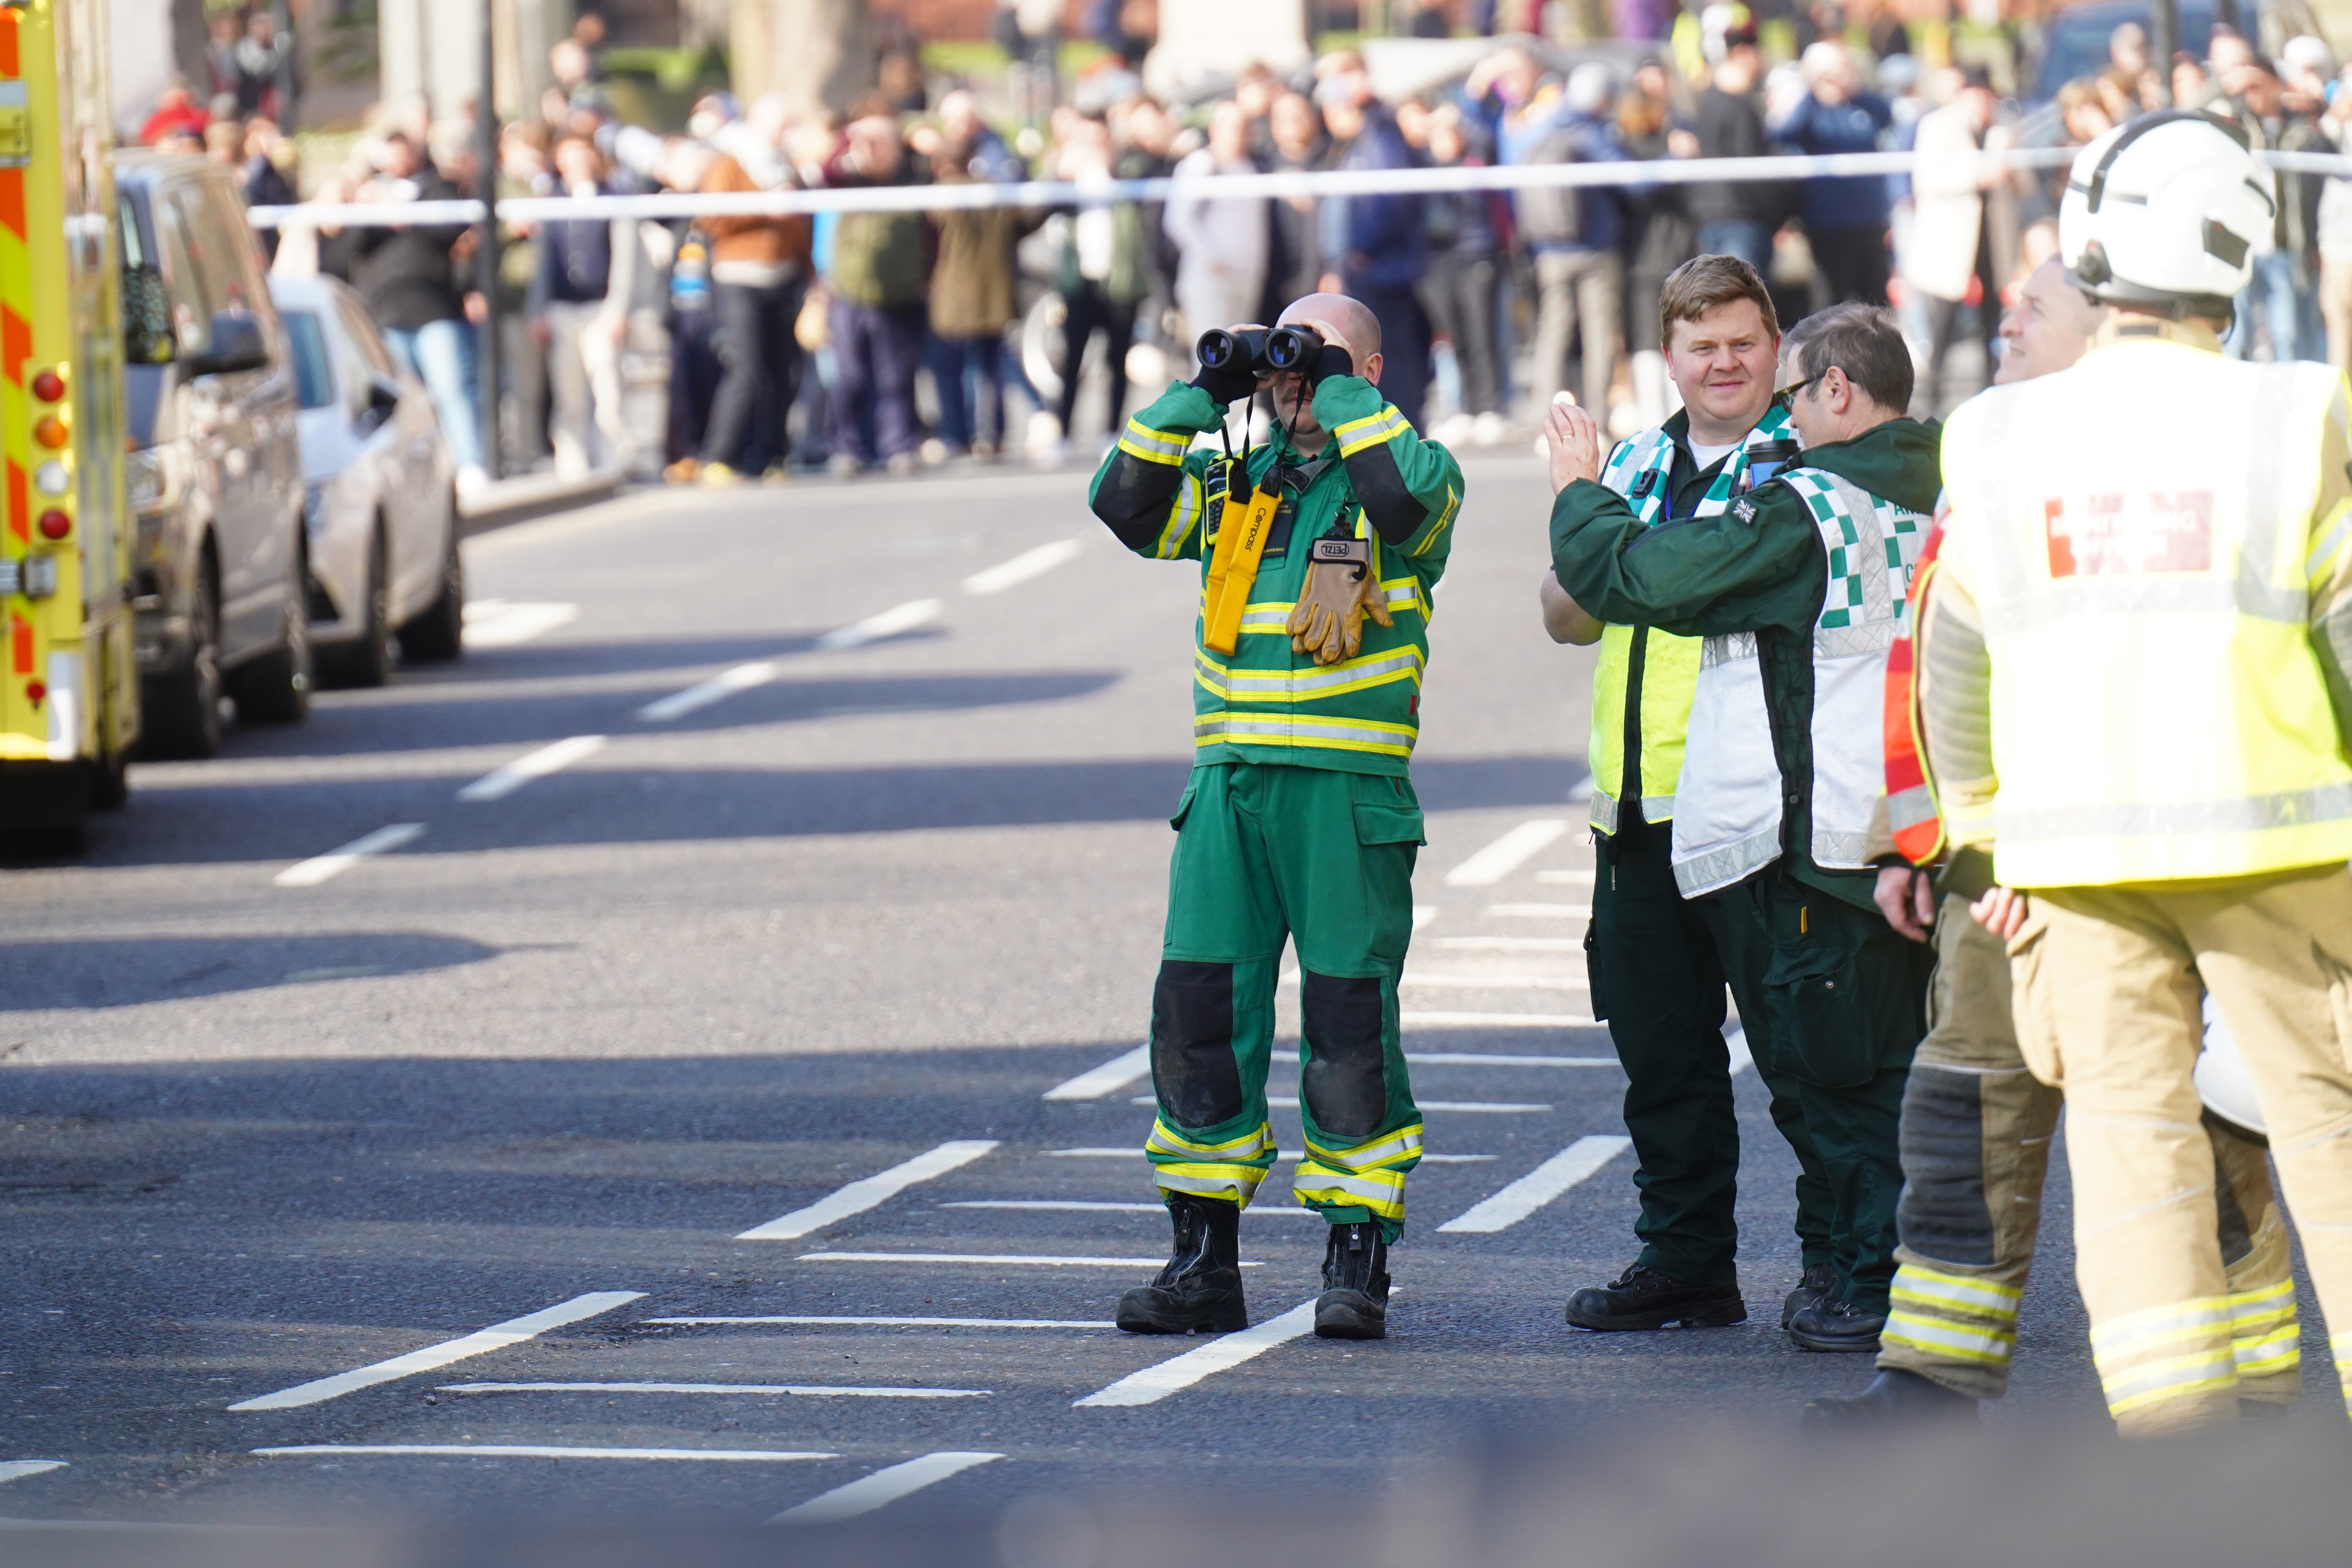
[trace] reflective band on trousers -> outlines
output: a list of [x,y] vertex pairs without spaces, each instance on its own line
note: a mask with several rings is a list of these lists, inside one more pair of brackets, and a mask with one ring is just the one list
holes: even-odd
[[2014,1338],[2014,1324],[2021,1290],[1995,1281],[1948,1273],[1907,1262],[1899,1268],[1890,1289],[1892,1306],[1881,1340],[1907,1346],[1925,1354],[1957,1358],[1994,1365],[2005,1365],[2011,1358]]
[[2252,1291],[2233,1293],[2229,1297],[2232,1353],[2240,1375],[2251,1377],[2284,1371],[2300,1365],[2299,1323],[2294,1280],[2288,1279]]
[[1300,1202],[1315,1207],[1362,1206],[1382,1218],[1402,1222],[1404,1216],[1405,1172],[1421,1157],[1424,1125],[1417,1122],[1347,1148],[1330,1148],[1308,1138],[1306,1155],[1294,1180],[1294,1193]]
[[2090,1331],[2095,1361],[2111,1415],[2116,1416],[2158,1402],[2236,1387],[2238,1373],[2229,1336],[2233,1313],[2227,1297],[2205,1297],[2137,1311],[2094,1326]]
[[1276,1158],[1276,1149],[1268,1123],[1239,1137],[1216,1143],[1198,1142],[1168,1127],[1164,1121],[1155,1120],[1144,1150],[1152,1165],[1155,1184],[1161,1189],[1202,1196],[1228,1198],[1243,1208],[1248,1205]]
[[1387,724],[1370,721],[1327,720],[1276,714],[1252,714],[1220,711],[1195,716],[1196,747],[1218,744],[1283,746],[1346,750],[1409,758],[1418,731],[1416,726]]

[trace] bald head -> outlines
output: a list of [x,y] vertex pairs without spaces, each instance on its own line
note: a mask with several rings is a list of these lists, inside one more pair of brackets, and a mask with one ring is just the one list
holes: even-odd
[[1283,310],[1276,325],[1308,324],[1330,328],[1349,346],[1360,373],[1370,358],[1381,351],[1381,328],[1376,317],[1360,301],[1343,294],[1318,292],[1302,297]]

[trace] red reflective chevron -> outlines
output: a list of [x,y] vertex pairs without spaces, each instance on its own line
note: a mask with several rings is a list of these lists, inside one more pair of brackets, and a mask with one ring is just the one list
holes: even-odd
[[1927,585],[1932,576],[1944,535],[1943,517],[1939,514],[1929,532],[1913,576],[1901,635],[1892,643],[1888,657],[1884,712],[1884,747],[1889,822],[1897,849],[1915,865],[1926,865],[1935,860],[1944,847],[1945,836],[1934,790],[1924,766],[1919,739],[1915,665],[1915,640]]

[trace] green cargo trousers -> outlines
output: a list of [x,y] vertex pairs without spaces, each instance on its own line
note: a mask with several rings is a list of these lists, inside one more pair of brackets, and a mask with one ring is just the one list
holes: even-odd
[[1158,1115],[1145,1150],[1161,1192],[1222,1198],[1245,1207],[1276,1156],[1266,1105],[1278,968],[1286,935],[1296,945],[1303,990],[1300,1102],[1306,1145],[1293,1186],[1296,1197],[1333,1224],[1377,1222],[1384,1242],[1394,1242],[1403,1227],[1405,1175],[1420,1160],[1423,1125],[1412,1098],[1400,1040],[1397,984],[1412,929],[1411,878],[1423,835],[1423,813],[1405,778],[1247,762],[1196,767],[1171,824],[1177,828],[1163,953],[1151,1008],[1150,1051]]
[[1696,900],[1714,936],[1759,1069],[1791,1081],[1807,1145],[1790,1136],[1809,1173],[1825,1183],[1830,1204],[1830,1258],[1837,1278],[1833,1294],[1864,1312],[1885,1315],[1895,1267],[1895,1210],[1904,1178],[1898,1151],[1898,1126],[1907,1068],[1926,1029],[1925,1005],[1932,955],[1898,934],[1879,916],[1796,880],[1777,864],[1723,891]]
[[[1594,1017],[1606,1023],[1627,1079],[1622,1113],[1637,1160],[1639,1264],[1676,1279],[1708,1285],[1737,1283],[1735,1206],[1739,1145],[1728,1052],[1721,1032],[1725,1016],[1725,972],[1700,906],[1682,899],[1670,866],[1671,823],[1648,823],[1631,808],[1622,813],[1620,832],[1599,842],[1591,921],[1585,941]],[[1800,1156],[1796,1226],[1807,1267],[1830,1261],[1832,1205],[1829,1187],[1806,1134],[1795,1082],[1754,1053],[1770,1099],[1772,1119]]]

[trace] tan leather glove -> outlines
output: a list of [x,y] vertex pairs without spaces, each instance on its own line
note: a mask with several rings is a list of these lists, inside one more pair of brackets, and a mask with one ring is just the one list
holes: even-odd
[[1312,542],[1313,553],[1301,593],[1286,626],[1296,652],[1311,654],[1318,664],[1328,665],[1354,657],[1360,647],[1362,621],[1368,613],[1382,627],[1394,624],[1380,584],[1371,570],[1367,541],[1327,538]]

